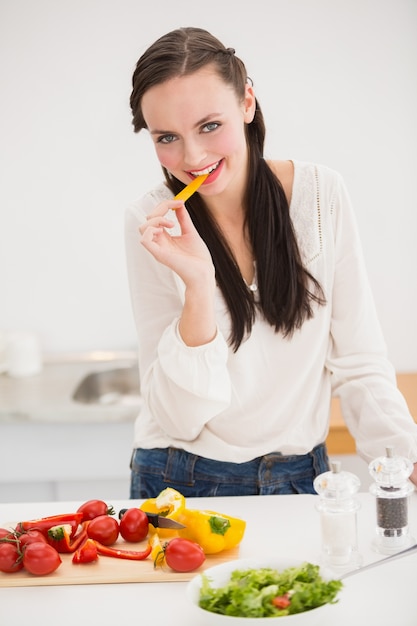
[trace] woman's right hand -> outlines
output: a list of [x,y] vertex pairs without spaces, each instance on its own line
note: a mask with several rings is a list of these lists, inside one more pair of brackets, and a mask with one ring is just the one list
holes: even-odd
[[[148,215],[147,220],[140,228],[141,238],[141,244],[161,263],[173,270],[182,279],[186,286],[190,287],[197,283],[201,285],[205,278],[214,284],[214,267],[209,250],[197,231],[186,209],[183,201],[169,200],[161,203]],[[175,226],[175,222],[165,217],[169,209],[176,209],[176,214],[181,232],[175,236],[167,231]]]
[[[214,309],[215,269],[209,250],[197,231],[182,201],[174,201],[161,202],[148,217],[146,222],[140,227],[142,245],[161,263],[173,270],[183,281],[185,285],[185,300],[179,324],[179,331],[184,342],[190,346],[197,346],[210,342],[216,336],[217,328]],[[167,218],[166,214],[169,209],[176,209],[176,214],[180,228],[180,234],[174,235],[167,231],[176,224],[171,220]]]

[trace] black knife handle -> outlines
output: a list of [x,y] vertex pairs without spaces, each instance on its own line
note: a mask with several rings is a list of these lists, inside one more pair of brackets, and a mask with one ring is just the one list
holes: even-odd
[[159,514],[157,513],[150,513],[146,512],[147,518],[148,518],[148,522],[154,526],[155,528],[159,527]]
[[126,507],[125,509],[121,509],[118,514],[118,515],[119,521],[127,511],[128,510]]

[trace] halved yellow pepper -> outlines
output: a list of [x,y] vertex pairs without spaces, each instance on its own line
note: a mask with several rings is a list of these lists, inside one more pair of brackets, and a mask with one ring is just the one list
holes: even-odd
[[163,545],[157,532],[155,532],[149,537],[148,543],[151,547],[151,552],[150,557],[154,565],[154,567],[161,566],[165,564],[165,555]]
[[177,518],[179,522],[185,525],[185,528],[178,531],[178,536],[189,539],[199,544],[203,549],[206,554],[214,554],[222,551],[231,549],[239,544],[243,538],[246,527],[246,521],[208,510],[188,509],[185,508]]
[[[174,489],[170,488],[166,488],[155,498],[151,498],[144,501],[139,508],[146,512],[153,513],[172,519],[177,520],[179,515],[181,514],[185,507],[185,498],[181,493]],[[156,528],[151,524],[149,524],[149,531],[152,533],[156,532],[161,537],[172,537],[178,535],[178,530]]]

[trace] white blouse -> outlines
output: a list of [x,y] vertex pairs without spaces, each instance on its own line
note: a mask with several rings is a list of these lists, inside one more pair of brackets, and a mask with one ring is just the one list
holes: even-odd
[[[184,300],[184,285],[177,275],[156,260],[139,242],[139,226],[158,203],[173,195],[163,183],[126,210],[126,243],[127,265],[133,312],[138,335],[138,356],[143,406],[135,424],[134,447],[148,448],[174,446],[205,457],[229,462],[243,462],[274,451],[286,454],[304,454],[326,439],[328,433],[331,396],[339,396],[345,422],[357,443],[357,451],[367,462],[385,454],[386,445],[393,445],[396,453],[417,462],[417,427],[396,385],[395,372],[388,358],[365,269],[355,218],[343,180],[338,173],[324,166],[294,161],[294,182],[290,210],[304,263],[324,289],[327,305],[316,307],[314,316],[287,340],[258,316],[250,335],[234,354],[227,342],[230,331],[230,320],[220,290],[216,291],[217,336],[211,343],[196,347],[186,346],[176,330]],[[175,220],[175,212],[170,212],[170,218]]]

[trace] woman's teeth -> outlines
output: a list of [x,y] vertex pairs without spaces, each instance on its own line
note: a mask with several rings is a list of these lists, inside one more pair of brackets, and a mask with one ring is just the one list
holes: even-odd
[[190,173],[194,176],[198,176],[202,175],[207,174],[207,175],[214,171],[218,166],[220,162],[220,161],[215,164],[210,166],[203,170],[195,171],[191,171]]

